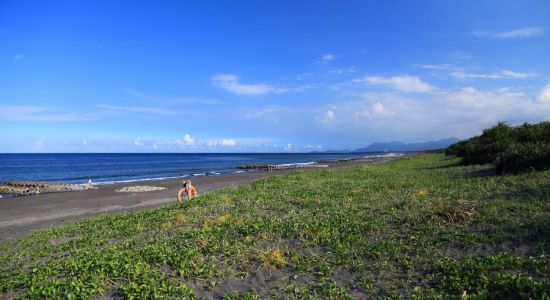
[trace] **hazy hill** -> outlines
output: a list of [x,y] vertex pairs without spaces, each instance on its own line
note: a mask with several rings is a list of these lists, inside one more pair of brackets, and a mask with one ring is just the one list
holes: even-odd
[[367,147],[363,148],[356,149],[355,152],[368,152],[391,151],[420,151],[440,149],[446,148],[452,144],[460,140],[456,138],[452,137],[438,140],[418,143],[405,143],[398,141],[373,143]]

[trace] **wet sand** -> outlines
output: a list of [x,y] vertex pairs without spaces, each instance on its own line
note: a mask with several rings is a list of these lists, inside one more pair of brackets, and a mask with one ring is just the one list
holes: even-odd
[[[115,213],[123,213],[155,207],[176,202],[177,193],[183,179],[165,180],[122,183],[97,186],[97,189],[82,191],[51,193],[29,196],[0,199],[0,244],[26,236],[36,230],[52,227],[81,220],[91,216]],[[223,188],[243,185],[270,176],[276,176],[288,173],[295,170],[276,170],[274,171],[261,171],[253,173],[245,173],[220,176],[193,177],[192,180],[200,195]],[[385,163],[401,157],[382,157],[347,161],[325,163],[331,168],[347,167],[357,165]],[[147,192],[117,192],[117,190],[133,186],[142,186],[163,187],[166,189]],[[318,170],[318,168],[300,170]]]

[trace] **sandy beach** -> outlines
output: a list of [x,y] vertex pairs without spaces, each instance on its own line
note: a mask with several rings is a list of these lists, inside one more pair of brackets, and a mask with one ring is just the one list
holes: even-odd
[[[93,190],[53,193],[0,199],[0,244],[28,235],[34,231],[80,220],[96,215],[122,213],[156,207],[176,201],[177,192],[181,184],[181,179],[148,181],[102,185]],[[262,178],[284,174],[294,170],[275,170],[270,172],[265,171],[217,176],[195,177],[191,179],[201,195],[227,187],[237,186],[253,182]],[[347,167],[357,165],[385,163],[400,157],[376,157],[355,160],[332,162],[327,162],[328,168]],[[153,191],[142,192],[131,188],[137,186],[159,188]],[[308,171],[313,169],[301,169]]]

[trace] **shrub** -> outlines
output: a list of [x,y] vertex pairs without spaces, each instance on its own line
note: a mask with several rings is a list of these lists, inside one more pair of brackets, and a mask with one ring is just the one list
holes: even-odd
[[497,173],[516,173],[532,169],[538,170],[542,170],[550,168],[550,144],[532,143],[528,143],[524,144],[520,143],[511,144],[507,150],[499,154],[494,163],[495,164]]
[[496,158],[499,153],[507,149],[508,145],[515,142],[515,137],[514,128],[503,122],[501,122],[491,128],[485,129],[481,136],[472,138],[468,142],[464,144],[461,155],[463,158],[463,163],[468,165],[471,164],[481,164],[492,163]]
[[524,143],[528,142],[531,143],[550,143],[550,122],[542,122],[538,124],[530,124],[526,123],[520,126],[516,127],[517,142]]
[[497,168],[497,173],[510,173],[519,172],[530,169],[536,169],[540,170],[550,168],[550,159],[548,155],[548,151],[550,143],[550,122],[543,122],[536,124],[530,124],[526,123],[515,127],[511,126],[504,122],[499,122],[498,124],[483,131],[482,135],[478,136],[454,144],[445,150],[446,155],[453,155],[462,158],[461,162],[466,165],[477,164],[484,164],[493,163]]
[[[470,142],[471,138],[470,140],[461,141],[453,144],[448,147],[445,151],[445,155],[449,156],[452,155],[462,157],[464,156],[465,150],[466,145]],[[477,138],[479,137],[474,137]]]

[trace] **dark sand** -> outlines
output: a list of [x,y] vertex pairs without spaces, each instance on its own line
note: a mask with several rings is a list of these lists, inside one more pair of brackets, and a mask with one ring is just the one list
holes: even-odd
[[[36,230],[52,227],[84,219],[91,216],[114,213],[124,213],[159,206],[176,201],[177,193],[183,179],[171,180],[145,181],[96,186],[99,188],[93,190],[42,194],[34,196],[29,196],[0,199],[0,244],[25,236]],[[265,177],[285,174],[294,170],[277,170],[268,172],[264,171],[220,176],[194,177],[192,180],[200,195],[226,187],[237,186],[249,183]],[[347,161],[335,163],[326,163],[331,168],[344,167],[367,164],[381,164],[400,157],[384,157]],[[166,190],[134,193],[126,193],[116,192],[117,189],[130,186],[146,186],[165,187]],[[307,168],[301,170],[317,170],[318,168]]]

